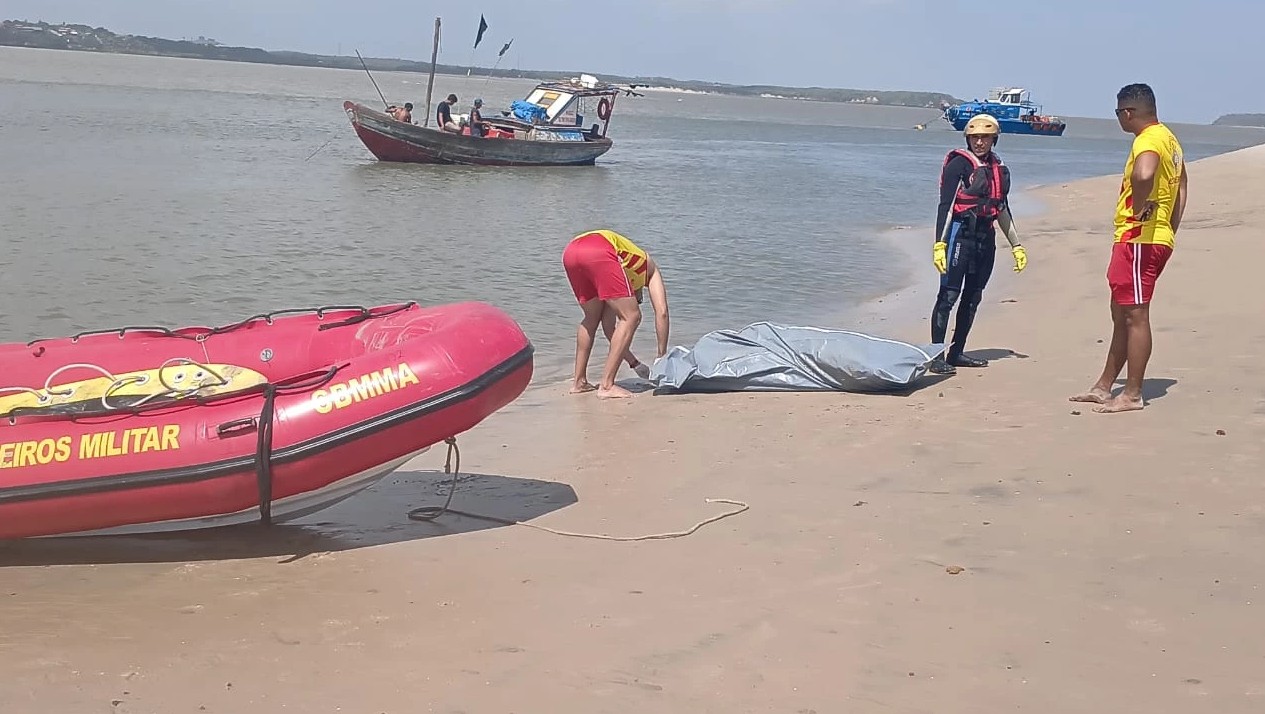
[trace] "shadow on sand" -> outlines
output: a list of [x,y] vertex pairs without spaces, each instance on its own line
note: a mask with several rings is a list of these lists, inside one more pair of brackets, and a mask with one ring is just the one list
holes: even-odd
[[1008,349],[989,348],[978,350],[968,350],[964,351],[965,355],[985,360],[991,362],[1000,360],[1013,358],[1018,359],[1028,359],[1029,355],[1021,353]]
[[[1166,378],[1144,378],[1142,385],[1142,395],[1144,400],[1148,402],[1163,398],[1168,394],[1169,389],[1177,384],[1177,380]],[[1125,381],[1123,380],[1117,380],[1116,387],[1124,387]]]
[[[439,471],[397,472],[372,487],[328,509],[295,521],[272,526],[248,525],[164,534],[52,538],[0,541],[0,568],[19,566],[126,563],[165,563],[281,557],[284,564],[314,553],[335,552],[503,527],[501,523],[447,513],[432,521],[411,521],[407,512],[421,506],[443,506],[452,477]],[[576,503],[578,499],[571,487],[562,483],[484,474],[461,474],[450,508],[510,521],[527,521]]]

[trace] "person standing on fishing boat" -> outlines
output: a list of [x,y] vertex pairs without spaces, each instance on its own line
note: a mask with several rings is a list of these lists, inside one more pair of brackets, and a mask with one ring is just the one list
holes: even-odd
[[481,109],[484,101],[480,98],[475,98],[468,120],[468,125],[470,129],[470,135],[473,137],[483,137],[486,133],[486,127],[482,120]]
[[[573,292],[583,312],[583,317],[577,330],[576,357],[571,393],[596,391],[599,398],[631,397],[630,392],[614,383],[621,362],[625,361],[644,379],[649,377],[649,368],[632,354],[630,346],[641,319],[642,290],[648,290],[654,314],[658,358],[667,352],[670,323],[666,290],[660,269],[648,253],[627,238],[611,230],[596,230],[581,234],[572,239],[563,251],[562,262]],[[597,387],[587,381],[587,368],[599,324],[603,328],[612,346]]]
[[1016,272],[1022,271],[1027,265],[1026,251],[1019,241],[1008,204],[1011,179],[1009,170],[993,150],[1000,134],[1000,126],[994,117],[982,113],[969,120],[964,132],[968,150],[954,149],[946,155],[940,178],[940,193],[933,250],[933,264],[941,276],[939,290],[932,314],[932,342],[938,344],[945,343],[951,310],[961,297],[952,341],[945,355],[936,358],[928,368],[938,374],[954,374],[957,367],[984,367],[988,362],[963,354],[965,344],[984,290],[993,270],[996,251],[996,225],[1000,225],[1011,247]]

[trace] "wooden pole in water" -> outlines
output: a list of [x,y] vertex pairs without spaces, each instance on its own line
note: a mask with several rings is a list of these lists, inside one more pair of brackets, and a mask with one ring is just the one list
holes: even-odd
[[436,69],[437,55],[439,47],[439,43],[441,20],[438,16],[435,21],[434,40],[432,55],[432,62],[428,82],[426,97],[426,112],[423,126],[429,126],[430,109],[431,103],[433,86]]

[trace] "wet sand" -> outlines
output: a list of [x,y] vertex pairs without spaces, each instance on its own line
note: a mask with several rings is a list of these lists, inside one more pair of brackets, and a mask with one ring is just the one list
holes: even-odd
[[[442,450],[433,450],[381,485],[298,526],[176,538],[0,544],[0,711],[79,712],[821,712],[1260,712],[1265,706],[1265,487],[1262,305],[1253,288],[1264,253],[1265,211],[1254,191],[1265,179],[1265,147],[1191,164],[1191,203],[1152,312],[1156,341],[1142,412],[1104,416],[1066,400],[1097,377],[1110,331],[1105,273],[1116,175],[1041,190],[1050,211],[1021,224],[1031,263],[1023,275],[1011,274],[1006,250],[979,313],[970,351],[995,361],[904,395],[793,394],[654,396],[611,403],[539,389],[461,438],[464,473],[452,507],[567,530],[629,535],[681,530],[730,506],[704,502],[709,497],[746,501],[751,509],[677,539],[625,543],[572,538],[450,515],[433,524],[408,521],[408,508],[443,503]],[[863,325],[880,326],[886,336],[924,341],[926,317],[895,318],[887,300]],[[928,313],[934,276],[928,255],[919,275],[926,286],[895,301]],[[896,238],[927,245],[926,230]]]

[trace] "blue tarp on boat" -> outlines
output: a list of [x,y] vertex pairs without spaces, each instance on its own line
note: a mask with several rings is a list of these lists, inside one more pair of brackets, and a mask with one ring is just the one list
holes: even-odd
[[812,327],[792,327],[759,321],[739,330],[721,330],[705,334],[691,349],[676,346],[651,367],[650,381],[659,387],[685,392],[770,391],[828,391],[873,392],[901,391],[908,388],[927,374],[927,366],[946,349],[944,344],[915,345],[856,332]]
[[547,116],[546,110],[542,107],[536,104],[519,99],[513,102],[510,106],[511,113],[518,119],[525,122],[531,123],[537,120],[545,120]]

